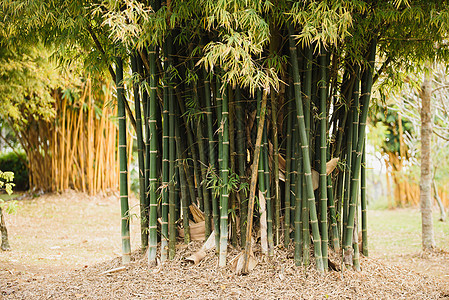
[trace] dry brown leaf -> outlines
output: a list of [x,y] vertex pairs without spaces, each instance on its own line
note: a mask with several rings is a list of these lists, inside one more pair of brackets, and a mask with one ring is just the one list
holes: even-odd
[[200,222],[205,221],[205,217],[203,212],[193,203],[189,206],[189,208],[191,213],[196,224]]
[[[191,240],[205,240],[205,221],[204,221],[197,223],[189,222],[190,228],[190,234]],[[179,236],[183,238],[184,236],[184,228],[179,228],[178,230]]]
[[186,261],[192,262],[196,265],[197,264],[203,259],[207,256],[207,251],[211,250],[216,247],[215,246],[215,233],[213,230],[212,232],[207,240],[203,245],[200,250],[199,250],[193,254],[186,258]]
[[332,159],[326,163],[326,172],[328,176],[336,167],[338,163],[339,159],[340,158],[334,158]]

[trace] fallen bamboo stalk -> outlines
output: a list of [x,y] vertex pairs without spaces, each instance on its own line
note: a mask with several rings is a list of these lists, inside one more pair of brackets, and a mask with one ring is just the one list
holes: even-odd
[[110,269],[100,273],[100,275],[110,274],[122,271],[127,269],[127,267],[125,266],[121,266],[116,268]]

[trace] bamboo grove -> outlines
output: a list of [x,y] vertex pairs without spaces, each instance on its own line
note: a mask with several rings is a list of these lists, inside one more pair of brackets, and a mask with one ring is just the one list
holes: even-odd
[[[213,234],[220,267],[224,267],[229,244],[243,249],[246,262],[251,254],[255,236],[265,255],[272,256],[277,247],[292,247],[296,265],[314,264],[319,271],[328,270],[329,248],[341,254],[343,265],[360,270],[359,253],[368,254],[365,184],[365,144],[366,122],[374,84],[384,72],[409,60],[428,59],[444,55],[447,6],[438,0],[422,6],[420,1],[244,1],[143,1],[128,0],[124,1],[105,1],[86,6],[80,2],[77,8],[54,0],[49,3],[67,14],[88,16],[78,25],[92,43],[83,41],[80,45],[94,45],[99,63],[104,64],[115,81],[119,130],[120,190],[123,262],[131,260],[127,171],[127,118],[135,129],[138,151],[142,248],[147,248],[149,263],[175,258],[179,227],[183,227],[183,243],[191,242],[190,227],[194,216],[190,207],[197,206],[204,215],[205,239]],[[54,36],[74,31],[69,27],[56,30],[54,25],[50,30]],[[359,249],[358,236],[360,230],[364,249]],[[424,38],[419,44],[413,42],[416,35]],[[433,46],[441,41],[438,50]]]
[[[174,257],[177,238],[176,225],[184,226],[184,243],[190,243],[188,206],[195,203],[205,214],[205,235],[214,234],[220,267],[225,265],[229,237],[234,246],[250,247],[252,219],[257,217],[262,239],[262,248],[266,255],[273,255],[275,247],[283,243],[288,247],[291,239],[294,243],[296,264],[309,264],[309,245],[312,240],[316,265],[319,270],[327,270],[329,238],[330,233],[333,249],[345,248],[345,264],[358,266],[357,221],[359,185],[367,110],[369,105],[376,45],[376,32],[372,33],[366,44],[360,61],[346,59],[342,79],[335,67],[341,59],[341,51],[317,44],[297,45],[293,24],[275,24],[278,42],[262,50],[282,59],[289,57],[277,67],[284,70],[281,86],[252,83],[248,85],[232,82],[220,65],[209,62],[202,65],[201,58],[195,55],[205,43],[212,44],[218,37],[206,32],[198,33],[193,40],[182,42],[185,38],[179,27],[168,30],[163,41],[134,49],[128,59],[116,57],[116,78],[120,140],[119,145],[123,251],[124,262],[128,261],[130,253],[126,174],[125,105],[123,78],[123,60],[128,61],[133,75],[133,89],[139,162],[142,246],[147,247],[149,262],[156,259],[159,239],[161,261]],[[340,157],[343,164],[333,175],[326,173],[326,161],[332,157]],[[312,167],[319,171],[319,190],[313,188]],[[256,183],[259,193],[258,202],[260,214],[253,214]],[[250,167],[259,171],[246,180]],[[247,188],[249,181],[251,189],[248,202]],[[366,228],[363,228],[363,238],[366,246]],[[284,168],[279,166],[279,159],[286,162]],[[280,182],[279,171],[285,179],[285,184]],[[264,121],[270,110],[272,118]]]

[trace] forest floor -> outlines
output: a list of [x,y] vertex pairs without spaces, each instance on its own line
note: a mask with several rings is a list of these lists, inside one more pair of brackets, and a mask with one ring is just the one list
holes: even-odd
[[[120,214],[117,195],[93,196],[69,191],[60,195],[54,194],[18,201],[18,214],[6,216],[12,251],[0,252],[0,299],[119,299],[158,299],[162,298],[183,299],[210,299],[214,298],[231,299],[318,299],[322,298],[375,299],[449,299],[449,224],[435,221],[435,234],[438,250],[427,254],[420,251],[420,215],[417,208],[369,211],[369,224],[370,258],[361,258],[362,272],[328,272],[324,275],[316,273],[312,267],[306,273],[304,268],[294,266],[291,250],[276,249],[276,255],[271,259],[262,258],[256,250],[255,254],[260,260],[256,269],[246,276],[236,276],[231,267],[217,269],[217,258],[211,253],[199,264],[195,266],[186,263],[184,258],[199,248],[201,243],[195,242],[185,246],[180,245],[175,260],[158,267],[148,267],[144,255],[135,250],[132,262],[123,269],[114,273],[102,273],[120,266]],[[139,249],[138,217],[134,217],[132,223],[132,249]],[[131,214],[138,216],[137,200],[131,197]],[[230,260],[238,254],[237,250],[231,248],[228,255]]]

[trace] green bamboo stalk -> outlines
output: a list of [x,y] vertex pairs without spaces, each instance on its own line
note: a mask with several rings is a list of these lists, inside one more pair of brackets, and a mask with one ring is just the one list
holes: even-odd
[[[292,138],[291,156],[291,160],[290,167],[291,165],[290,180],[290,207],[289,209],[290,213],[289,217],[290,223],[294,223],[295,217],[295,202],[294,197],[296,189],[296,178],[298,175],[297,170],[296,145],[300,143],[300,141],[298,141],[298,137],[296,133],[298,130],[298,125],[296,121],[296,109],[294,108],[291,113],[294,114],[292,122],[293,124],[291,132]],[[293,105],[297,105],[294,102]]]
[[274,170],[274,194],[275,220],[274,229],[275,227],[274,235],[275,241],[275,245],[280,244],[280,228],[281,202],[280,195],[279,172],[279,157],[278,134],[278,128],[277,124],[278,120],[277,111],[277,100],[273,92],[271,98],[272,122],[272,138],[273,142]]
[[207,87],[209,90],[206,92],[206,87],[205,80],[206,82],[205,72],[203,71],[199,73],[199,79],[202,84],[196,85],[196,92],[202,113],[199,117],[195,119],[196,123],[196,131],[200,161],[200,166],[202,181],[199,183],[202,188],[203,199],[204,203],[205,223],[205,235],[206,241],[212,231],[211,226],[212,211],[211,210],[211,201],[210,192],[207,187],[207,174],[209,162],[207,156],[207,150],[205,146],[205,140],[207,140],[204,134],[205,121],[207,116],[207,110],[205,102],[206,94],[207,92],[210,99],[210,90],[209,84]]
[[[235,170],[235,158],[236,154],[235,145],[235,105],[233,89],[230,86],[228,89],[229,115],[228,113],[229,135],[229,143],[230,159],[230,163],[229,170]],[[231,243],[233,247],[237,247],[238,237],[237,237],[236,201],[236,193],[230,189],[229,201],[230,201],[229,207],[230,205],[231,217],[229,223],[230,223],[231,237]]]
[[335,150],[333,152],[333,157],[339,157],[341,156],[341,152],[343,141],[344,136],[345,136],[344,132],[345,132],[347,118],[349,114],[347,109],[340,109],[341,113],[341,117],[338,123],[338,129],[336,130],[337,134],[337,139],[336,137],[337,142],[335,146]]
[[310,262],[310,243],[311,239],[310,234],[310,220],[309,215],[310,215],[308,203],[306,186],[306,182],[303,176],[302,181],[302,204],[301,202],[302,208],[301,216],[302,232],[302,248],[303,246],[302,253],[303,255],[302,262],[305,267],[309,266]]
[[353,113],[352,124],[353,128],[352,133],[352,156],[351,161],[355,161],[355,159],[357,155],[356,151],[358,136],[359,119],[360,99],[360,86],[359,69],[360,68],[356,67],[355,74],[356,79],[354,84],[353,101]]
[[174,98],[172,94],[171,88],[169,87],[169,150],[169,203],[168,207],[169,209],[168,214],[169,218],[168,222],[169,230],[169,259],[173,259],[175,255],[176,235],[176,229],[175,225],[176,219],[176,188],[175,183],[176,173],[175,166],[176,156],[175,133],[175,115],[174,111],[175,107]]
[[273,209],[271,193],[270,184],[269,162],[268,153],[269,149],[268,148],[268,130],[266,124],[264,125],[263,140],[263,150],[261,154],[263,157],[263,168],[265,183],[265,195],[266,203],[267,225],[267,233],[268,251],[268,255],[271,256],[274,254],[274,250],[273,227]]
[[293,122],[293,109],[294,111],[293,102],[289,94],[290,88],[291,87],[287,87],[288,110],[287,115],[287,120],[286,143],[286,156],[285,179],[285,189],[284,204],[285,208],[284,219],[284,247],[287,248],[290,243],[290,211],[291,207],[290,203],[291,195],[291,181],[292,149],[292,144],[293,136],[292,138]]
[[358,208],[357,210],[358,204],[358,199],[356,199],[356,204],[355,202],[356,209],[354,219],[353,241],[353,245],[352,245],[354,250],[353,263],[354,268],[357,272],[361,270],[360,265],[360,253],[358,241]]
[[299,127],[299,133],[302,147],[303,167],[306,183],[308,203],[309,206],[311,222],[315,256],[317,269],[320,271],[324,271],[324,267],[322,257],[321,244],[321,240],[317,218],[317,214],[315,204],[315,198],[313,189],[311,169],[309,149],[304,119],[301,86],[298,64],[296,48],[293,38],[294,33],[292,26],[289,26],[289,36],[290,56],[292,67],[294,83],[294,88],[296,105],[297,115],[297,120]]
[[228,187],[229,173],[229,119],[229,107],[227,91],[226,84],[223,89],[222,102],[222,115],[220,125],[221,129],[222,143],[222,154],[221,173],[222,187],[220,209],[220,244],[219,267],[226,267],[227,244],[228,232],[228,209],[229,193],[230,191]]
[[[189,149],[191,150],[193,160],[194,174],[197,185],[198,193],[198,200],[200,208],[205,212],[205,202],[203,189],[205,189],[201,183],[205,178],[203,175],[202,167],[200,161],[202,153],[198,154],[197,149],[199,152],[199,145],[203,140],[197,140],[196,143],[193,143],[193,139],[195,131],[194,127],[195,125],[193,117],[188,127],[187,124],[189,123],[186,121],[187,132],[192,136],[192,144],[189,145]],[[198,83],[196,79],[192,83],[193,93],[192,93],[194,101],[200,108],[200,102],[198,92]],[[191,68],[193,71],[194,67],[194,63],[192,60]],[[191,186],[195,188],[195,185]],[[197,199],[192,199],[193,201]],[[184,106],[184,104],[181,105]]]
[[[146,203],[146,193],[145,174],[144,147],[142,129],[142,115],[140,101],[139,86],[139,82],[133,81],[133,91],[135,107],[136,121],[137,149],[138,156],[139,178],[139,190],[140,212],[141,222],[140,220],[141,246],[144,251],[148,245],[148,224],[147,211],[148,207]],[[135,55],[131,55],[131,67],[133,74],[138,74],[137,65],[137,60]]]
[[329,211],[331,226],[332,242],[332,246],[335,251],[339,251],[340,247],[340,243],[336,214],[336,209],[334,200],[334,196],[332,182],[331,176],[328,176],[327,181],[327,191],[329,207]]
[[344,176],[345,176],[344,172],[339,176],[337,177],[336,182],[335,201],[337,204],[336,212],[337,222],[337,227],[340,245],[342,245],[342,240],[343,242],[342,235],[342,211],[343,191],[344,183],[345,179]]
[[351,186],[351,199],[348,215],[348,224],[346,228],[346,232],[344,245],[345,253],[350,256],[352,253],[351,248],[353,236],[354,224],[354,217],[356,209],[355,205],[359,187],[358,183],[360,175],[360,168],[362,157],[362,152],[365,139],[366,118],[367,118],[373,80],[373,74],[375,57],[376,51],[377,39],[373,37],[369,47],[369,55],[368,59],[369,67],[363,72],[361,90],[361,114],[359,120],[359,133],[357,143],[357,155],[353,167],[353,174]]
[[[148,114],[148,94],[146,88],[141,88],[142,101],[143,111],[143,123],[144,131],[145,135],[142,134],[144,145],[143,153],[144,155],[144,187],[143,191],[144,195],[143,205],[144,211],[143,221],[145,222],[144,228],[146,229],[145,235],[148,242],[148,233],[147,231],[149,223],[149,200],[147,192],[148,191],[149,173],[149,161],[145,158],[149,157],[149,139],[146,137],[149,137]],[[140,56],[136,54],[135,56],[137,68],[137,72],[140,74],[141,78],[145,78],[143,62]]]
[[[245,124],[244,117],[244,107],[242,104],[241,92],[239,86],[237,86],[235,92],[235,102],[236,124],[236,142],[237,164],[238,175],[241,183],[246,182],[246,175],[245,171],[246,159],[246,150],[244,128]],[[240,204],[239,210],[240,214],[240,225],[241,247],[243,248],[246,242],[246,229],[247,201],[245,192],[242,188],[238,193]]]
[[190,232],[189,219],[189,210],[188,197],[189,199],[188,190],[186,177],[185,162],[185,158],[183,154],[182,143],[179,132],[179,122],[177,118],[175,118],[176,151],[179,176],[180,185],[181,191],[181,213],[183,218],[184,236],[184,243],[189,244],[191,240]]
[[363,145],[361,172],[361,211],[362,221],[361,219],[362,227],[362,252],[364,256],[368,256],[368,248],[367,225],[367,212],[366,189],[366,141],[364,147]]
[[149,74],[149,99],[148,108],[149,112],[148,117],[150,148],[148,160],[149,160],[149,169],[150,169],[148,186],[149,204],[149,240],[148,259],[150,263],[156,260],[157,244],[157,167],[157,146],[158,148],[156,118],[157,102],[157,97],[156,90],[157,92],[156,65],[156,50],[154,45],[148,50],[150,67]]
[[[313,50],[312,45],[307,45],[304,50],[305,57],[304,64],[304,96],[303,100],[304,106],[304,120],[306,129],[307,139],[311,143],[311,108],[312,95],[313,67]],[[303,176],[302,181],[301,221],[302,227],[302,264],[307,267],[310,263],[310,220],[309,215],[310,215],[307,196],[306,182]]]
[[[343,228],[342,230],[343,238],[343,242],[346,238],[346,230],[348,222],[348,216],[350,197],[351,175],[352,159],[352,148],[353,128],[352,124],[355,113],[354,112],[354,108],[352,104],[348,104],[350,105],[350,110],[346,128],[347,128],[346,133],[347,133],[346,142],[346,150],[345,152],[346,162],[344,174],[345,182],[344,181],[343,203],[342,224]],[[352,101],[349,98],[348,101]]]
[[[175,125],[176,109],[175,96],[168,72],[166,70],[166,77],[168,88],[167,87],[168,97],[168,102],[169,148],[169,195],[168,214],[169,218],[168,222],[169,240],[169,250],[168,248],[169,259],[173,259],[176,251],[176,224],[175,226],[176,218],[176,202],[177,198],[176,185],[175,181],[177,177],[176,176],[175,164],[176,158],[176,149],[175,138],[176,134]],[[164,55],[166,58],[167,70],[170,70],[173,64],[172,59],[172,50],[173,40],[170,34],[166,37],[165,44]]]
[[[215,81],[216,89],[215,87],[216,99],[215,97],[216,103],[216,110],[218,133],[218,162],[219,172],[221,175],[222,163],[224,158],[223,157],[223,138],[222,115],[222,107],[223,97],[222,82],[219,74],[215,77]],[[222,200],[220,198],[220,204]]]
[[205,237],[207,241],[207,239],[211,233],[211,219],[210,196],[209,192],[204,184],[207,176],[207,159],[203,141],[203,130],[200,117],[196,121],[196,133],[199,153],[200,161],[200,166],[202,181],[198,184],[202,186],[201,192],[202,190],[205,219]]
[[[217,160],[215,152],[214,145],[216,142],[214,136],[213,120],[210,87],[210,80],[208,80],[208,76],[205,69],[203,67],[203,74],[205,89],[206,116],[207,124],[208,139],[209,159],[209,168],[211,172],[215,172],[217,164]],[[219,251],[220,237],[219,213],[218,200],[212,192],[211,202],[212,200],[212,211],[214,228],[215,238],[215,246],[216,251]]]
[[[352,133],[352,137],[347,137],[352,139],[351,162],[355,163],[357,154],[356,150],[358,137],[359,117],[359,110],[360,87],[359,68],[355,67],[355,79],[353,95],[353,109],[352,126],[353,128]],[[353,262],[352,261],[355,271],[360,271],[359,253],[358,240],[358,214],[356,209],[354,220],[353,241],[353,247],[354,251]],[[349,204],[350,206],[353,200],[357,209],[358,205],[358,193],[355,199],[349,199]],[[351,174],[355,174],[354,169],[355,165],[353,164],[351,167]],[[353,184],[351,181],[351,185]]]
[[319,184],[320,190],[320,207],[321,243],[324,269],[328,270],[328,236],[327,211],[328,207],[327,200],[327,175],[326,171],[327,149],[327,57],[326,59],[327,54],[324,50],[324,46],[322,46],[320,56],[319,54],[320,72],[320,88],[319,86],[320,100],[319,106],[320,112],[320,139],[319,143],[320,149],[320,180]]
[[116,78],[117,100],[117,111],[119,126],[119,145],[120,183],[120,192],[121,214],[121,226],[122,248],[122,263],[126,264],[130,262],[131,249],[130,242],[130,223],[129,214],[128,191],[128,185],[127,156],[126,151],[127,147],[126,136],[126,123],[125,104],[123,78],[123,62],[121,57],[116,57]]
[[305,61],[304,66],[305,64],[304,81],[304,96],[303,100],[304,106],[304,117],[306,129],[307,137],[310,142],[311,120],[311,111],[310,106],[311,108],[312,94],[312,82],[313,76],[312,72],[313,68],[313,49],[311,45],[307,45],[309,46],[305,46]]
[[[145,137],[144,141],[145,145],[145,158],[150,158],[150,146],[149,113],[149,97],[147,89],[143,87],[142,94],[144,117]],[[145,194],[146,214],[146,219],[149,220],[149,187],[150,167],[150,163],[149,159],[145,159]]]
[[162,203],[161,224],[161,261],[164,262],[168,257],[168,209],[169,201],[168,184],[170,180],[169,151],[169,130],[168,126],[169,121],[168,112],[168,87],[164,81],[164,89],[162,119],[163,117],[162,134],[162,180],[161,199]]
[[169,130],[169,89],[168,85],[169,75],[167,71],[168,69],[168,63],[167,56],[165,56],[164,67],[163,92],[163,110],[162,115],[163,119],[162,130],[162,179],[161,200],[162,204],[161,215],[161,261],[163,262],[167,260],[168,256],[168,249],[169,231],[168,226],[169,196],[170,167],[169,158],[169,149],[170,145]]
[[[304,249],[302,248],[303,240],[303,231],[302,214],[303,184],[304,175],[302,166],[303,164],[302,160],[303,158],[300,150],[301,144],[297,143],[295,146],[296,150],[296,159],[297,163],[296,168],[298,175],[296,176],[295,195],[295,213],[294,222],[295,226],[294,235],[294,240],[295,250],[294,257],[295,263],[298,267],[301,263],[303,254],[302,252]],[[299,134],[300,133],[296,132],[297,140],[299,140]],[[309,251],[307,250],[307,256]],[[305,203],[307,207],[307,203],[305,202]]]
[[[190,150],[193,163],[193,171],[195,180],[198,184],[201,182],[200,173],[200,169],[198,161],[198,156],[193,137],[191,126],[186,114],[186,110],[184,105],[184,101],[180,93],[177,93],[178,104],[179,106],[181,118],[184,120],[184,125],[187,138],[188,150]],[[191,203],[196,203],[195,185],[191,173],[189,164],[186,164],[185,167],[186,177],[190,200]],[[199,191],[198,196],[200,203],[203,203],[201,188],[202,187],[198,186]],[[194,95],[193,96],[195,101],[198,102],[198,98]]]

